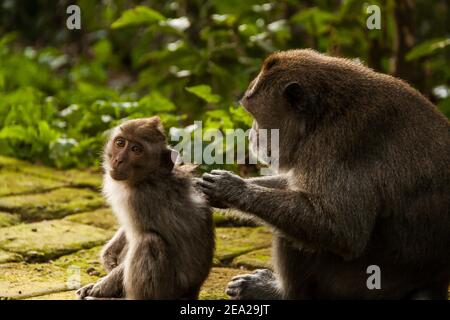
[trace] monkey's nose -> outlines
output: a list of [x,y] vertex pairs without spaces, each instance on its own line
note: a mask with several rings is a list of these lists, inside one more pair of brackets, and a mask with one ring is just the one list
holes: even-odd
[[115,167],[117,167],[124,162],[123,161],[122,159],[117,159],[117,157],[114,161]]

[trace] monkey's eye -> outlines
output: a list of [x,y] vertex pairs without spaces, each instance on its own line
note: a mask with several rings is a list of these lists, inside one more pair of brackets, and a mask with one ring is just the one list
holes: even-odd
[[124,139],[123,138],[119,138],[115,140],[115,145],[120,148],[123,148],[125,145],[126,144]]
[[137,145],[135,145],[131,147],[132,152],[133,152],[137,154],[141,153],[142,151],[142,147]]

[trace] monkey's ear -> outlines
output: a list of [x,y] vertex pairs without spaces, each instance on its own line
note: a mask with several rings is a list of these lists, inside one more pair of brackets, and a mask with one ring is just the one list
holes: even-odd
[[161,120],[159,116],[151,116],[153,117],[149,117],[148,120],[151,123],[156,124],[160,124],[161,122]]
[[151,127],[155,127],[162,132],[164,132],[164,128],[160,118],[159,116],[153,116],[147,119],[148,123]]
[[304,100],[306,99],[303,88],[301,87],[299,83],[295,82],[289,82],[284,88],[283,95],[287,101],[293,108],[298,110],[301,111],[306,111],[306,109],[308,102]]
[[171,171],[176,163],[177,161],[178,156],[178,152],[176,150],[169,148],[165,150],[164,150],[161,155],[161,165],[169,171]]

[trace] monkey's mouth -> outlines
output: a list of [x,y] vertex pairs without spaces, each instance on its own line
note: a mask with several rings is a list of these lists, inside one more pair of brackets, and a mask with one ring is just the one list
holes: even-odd
[[110,170],[109,175],[110,173],[111,178],[113,178],[115,180],[122,181],[127,179],[127,174],[123,172],[120,172],[116,170]]

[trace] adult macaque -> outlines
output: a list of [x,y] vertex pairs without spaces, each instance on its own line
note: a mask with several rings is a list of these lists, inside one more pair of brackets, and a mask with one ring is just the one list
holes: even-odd
[[[280,143],[279,172],[276,176],[245,180],[229,172],[217,171],[204,175],[199,185],[211,200],[243,211],[264,221],[275,229],[274,248],[275,273],[265,270],[233,278],[226,291],[232,298],[239,299],[446,299],[450,276],[450,123],[429,101],[403,81],[380,73],[346,59],[330,57],[311,50],[293,50],[273,54],[266,59],[258,76],[251,83],[241,103],[254,118],[254,129],[279,129]],[[366,284],[369,275],[366,271],[369,265],[378,265],[381,271],[381,289],[370,290]]]
[[204,199],[195,191],[191,184],[191,179],[186,173],[174,166],[173,151],[167,147],[166,139],[159,117],[145,119],[130,120],[114,129],[105,149],[104,156],[104,182],[103,191],[122,227],[105,247],[102,254],[103,263],[109,274],[96,283],[85,286],[77,292],[78,297],[142,299],[197,299],[202,284],[208,276],[212,263],[214,247],[214,234],[212,222],[212,214]]

